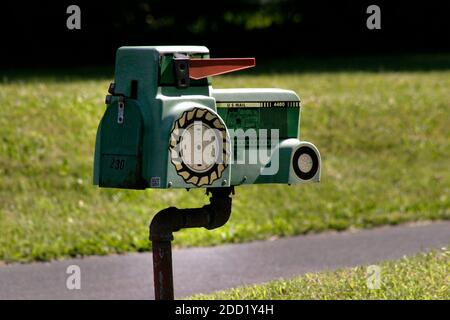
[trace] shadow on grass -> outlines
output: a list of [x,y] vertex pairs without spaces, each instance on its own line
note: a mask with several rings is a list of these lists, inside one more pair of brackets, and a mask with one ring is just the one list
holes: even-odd
[[[322,56],[278,57],[271,59],[258,59],[257,54],[257,67],[245,71],[242,75],[248,75],[294,73],[314,73],[337,72],[416,72],[450,70],[450,53],[444,53],[440,54],[393,55],[365,56],[331,56],[333,57]],[[0,70],[0,82],[4,83],[26,81],[61,81],[94,80],[112,79],[114,75],[114,66],[85,66],[87,67],[67,68],[4,69],[6,70]]]

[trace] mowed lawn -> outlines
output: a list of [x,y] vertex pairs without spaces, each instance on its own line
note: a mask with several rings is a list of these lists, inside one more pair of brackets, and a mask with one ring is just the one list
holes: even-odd
[[[178,246],[209,245],[315,232],[331,229],[366,228],[386,224],[396,224],[408,221],[450,219],[450,71],[361,72],[289,72],[264,74],[264,69],[246,76],[245,72],[215,78],[213,85],[217,87],[277,87],[295,90],[302,97],[301,139],[313,142],[321,152],[323,163],[322,182],[318,184],[237,187],[233,202],[233,212],[228,224],[217,230],[184,230],[176,233],[174,244]],[[0,78],[0,102],[2,109],[0,120],[0,260],[5,262],[43,260],[73,256],[149,250],[148,225],[153,215],[167,206],[190,207],[201,206],[209,201],[202,190],[158,190],[132,191],[113,189],[100,189],[92,184],[92,167],[96,128],[105,108],[104,99],[110,79],[104,78],[80,79],[41,77],[37,75],[22,81]]]
[[437,299],[448,300],[450,296],[450,280],[449,276],[450,252],[446,247],[441,250],[417,255],[383,263],[379,265],[365,266],[343,269],[331,272],[311,273],[288,280],[277,280],[262,284],[238,288],[206,295],[198,295],[191,297],[195,299],[231,299],[266,300],[270,299],[287,300],[313,299],[317,300],[330,299],[410,299]]

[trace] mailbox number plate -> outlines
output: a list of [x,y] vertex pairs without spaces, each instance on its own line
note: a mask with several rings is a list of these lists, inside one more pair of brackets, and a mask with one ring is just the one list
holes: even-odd
[[118,170],[123,170],[125,166],[125,159],[121,158],[115,158],[113,157],[110,164],[109,168],[111,169]]

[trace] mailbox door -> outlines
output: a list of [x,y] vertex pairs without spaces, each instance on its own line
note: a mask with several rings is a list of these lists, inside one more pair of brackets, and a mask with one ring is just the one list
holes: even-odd
[[[119,108],[117,100],[109,105],[103,117],[100,128],[101,128],[100,145],[101,151],[99,187],[108,187],[134,189],[145,189],[146,184],[142,177],[142,146],[143,124],[142,115],[139,105],[135,100],[129,99],[125,99],[123,109],[123,113],[118,111]],[[124,117],[119,120],[120,115]]]

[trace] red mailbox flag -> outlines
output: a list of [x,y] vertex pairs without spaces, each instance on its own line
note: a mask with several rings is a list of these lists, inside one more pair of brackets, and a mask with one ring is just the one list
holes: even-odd
[[219,75],[252,67],[256,66],[255,58],[212,58],[208,59],[189,59],[189,77],[192,79],[197,80],[211,76]]

